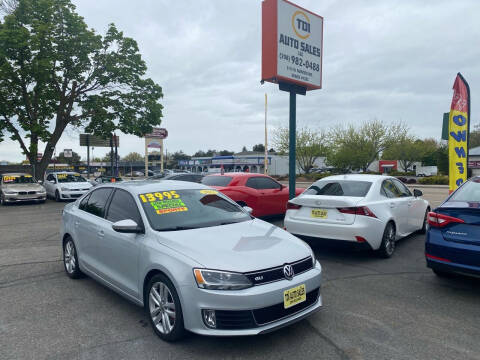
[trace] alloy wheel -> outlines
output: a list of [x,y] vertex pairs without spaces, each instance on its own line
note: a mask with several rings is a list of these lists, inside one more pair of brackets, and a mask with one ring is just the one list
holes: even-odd
[[170,290],[166,284],[162,282],[157,282],[152,285],[149,294],[149,308],[152,321],[157,330],[162,334],[168,335],[174,329],[176,318],[176,312],[174,299]]
[[64,261],[66,270],[69,274],[73,274],[75,271],[76,267],[76,263],[75,248],[72,241],[70,240],[65,244],[64,255]]
[[395,232],[394,227],[390,224],[388,228],[385,240],[385,248],[386,252],[388,255],[392,255],[395,249]]

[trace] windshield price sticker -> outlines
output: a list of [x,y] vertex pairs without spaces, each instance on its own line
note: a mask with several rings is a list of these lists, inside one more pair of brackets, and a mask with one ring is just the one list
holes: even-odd
[[206,189],[208,190],[200,190],[200,192],[201,194],[212,195],[218,194],[218,191],[214,190],[210,190]]
[[168,200],[155,201],[150,203],[152,207],[156,210],[156,213],[160,215],[169,213],[178,212],[188,211],[188,208],[186,207],[184,202],[180,199],[166,199]]
[[157,200],[172,199],[177,199],[181,197],[176,193],[177,192],[173,190],[171,191],[167,191],[151,193],[140,194],[139,197],[143,203],[152,202],[159,201]]
[[67,174],[57,174],[57,178],[59,179],[63,179],[67,178]]
[[11,182],[16,181],[14,180],[18,177],[14,176],[4,176],[3,179],[4,182]]

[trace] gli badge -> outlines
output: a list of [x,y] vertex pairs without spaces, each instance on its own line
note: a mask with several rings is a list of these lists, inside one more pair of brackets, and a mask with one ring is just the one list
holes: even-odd
[[294,271],[292,266],[288,264],[284,266],[283,271],[284,275],[287,280],[292,280],[294,276]]

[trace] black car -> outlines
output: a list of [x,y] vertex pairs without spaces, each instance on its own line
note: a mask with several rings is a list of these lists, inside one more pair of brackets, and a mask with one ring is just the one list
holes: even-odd
[[158,180],[175,180],[193,182],[197,183],[201,183],[201,181],[203,177],[204,176],[200,174],[188,173],[173,173],[165,176],[161,175],[154,176],[149,179]]

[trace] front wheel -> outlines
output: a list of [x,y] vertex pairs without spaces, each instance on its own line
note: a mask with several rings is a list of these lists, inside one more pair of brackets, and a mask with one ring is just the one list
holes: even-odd
[[422,228],[419,231],[420,234],[424,234],[426,233],[427,223],[428,214],[430,211],[429,207],[428,209],[427,207],[424,217],[423,224]]
[[386,227],[384,231],[381,244],[379,250],[378,248],[378,253],[381,257],[386,258],[390,258],[393,254],[395,250],[395,239],[396,235],[395,228],[394,224],[391,222],[389,222]]
[[6,202],[3,194],[0,194],[0,204],[1,206],[5,206],[6,204]]
[[184,337],[185,333],[182,310],[179,298],[175,288],[170,280],[161,273],[152,277],[148,284],[147,291],[148,295],[146,299],[145,309],[155,333],[162,339],[169,342],[176,341]]
[[61,198],[60,200],[60,195],[58,190],[56,190],[55,193],[55,201],[60,202]]

